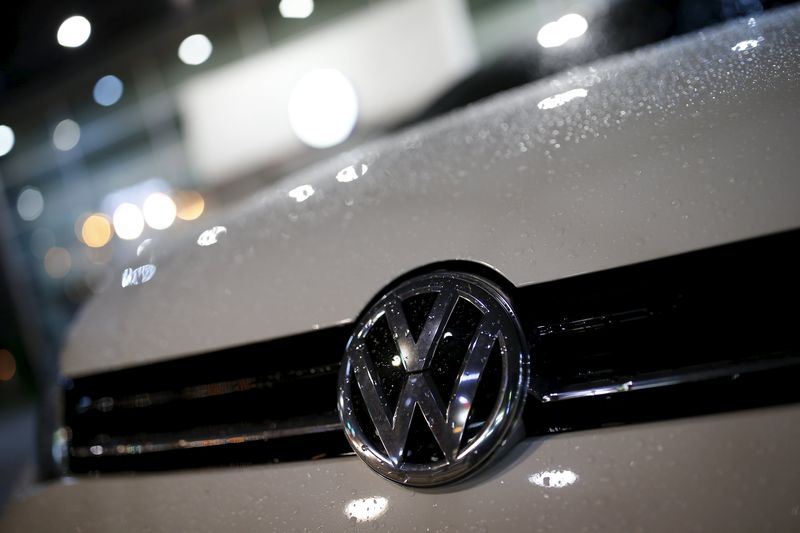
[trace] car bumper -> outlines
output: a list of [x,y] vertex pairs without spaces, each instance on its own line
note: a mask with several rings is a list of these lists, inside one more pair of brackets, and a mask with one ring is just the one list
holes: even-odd
[[563,434],[521,441],[500,463],[462,484],[443,489],[420,490],[403,487],[379,477],[355,457],[238,468],[61,480],[10,506],[0,523],[2,531],[145,531],[252,531],[353,530],[370,529],[435,531],[560,530],[583,531],[608,529],[629,531],[724,530],[728,531],[793,530],[800,528],[800,460],[800,404]]

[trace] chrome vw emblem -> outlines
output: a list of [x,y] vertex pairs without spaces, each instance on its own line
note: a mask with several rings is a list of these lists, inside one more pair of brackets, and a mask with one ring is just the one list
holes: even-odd
[[465,274],[437,273],[410,280],[388,293],[366,312],[349,341],[340,374],[338,407],[348,440],[356,453],[372,468],[389,479],[414,486],[432,486],[456,480],[470,474],[501,446],[521,413],[527,393],[529,374],[528,356],[521,329],[508,301],[501,291],[482,278]]

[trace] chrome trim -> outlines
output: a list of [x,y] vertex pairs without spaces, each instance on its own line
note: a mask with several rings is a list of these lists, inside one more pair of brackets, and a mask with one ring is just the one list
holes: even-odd
[[321,417],[317,420],[299,424],[295,423],[289,424],[275,423],[272,428],[259,431],[253,430],[213,436],[209,434],[203,435],[160,435],[156,434],[144,441],[133,439],[115,439],[108,443],[72,448],[71,453],[77,457],[125,456],[185,449],[203,448],[252,442],[263,442],[275,439],[323,433],[341,430],[341,424],[334,415],[326,417]]
[[[434,273],[407,281],[383,297],[361,319],[348,343],[340,374],[338,406],[346,436],[354,451],[375,471],[391,480],[413,486],[432,486],[454,481],[474,472],[502,445],[522,412],[529,380],[529,358],[522,330],[507,298],[489,282],[472,275],[451,273]],[[454,394],[443,399],[433,381],[429,367],[455,307],[461,298],[479,310],[483,316],[473,334],[456,379]],[[373,359],[367,348],[367,335],[378,320],[385,316],[393,335],[406,375],[394,412],[390,412]],[[497,341],[502,359],[502,377],[494,407],[474,439],[462,446],[462,437],[483,370]],[[409,463],[403,459],[413,415],[418,406],[445,457],[423,463]],[[419,336],[415,342],[401,304],[406,298],[427,293],[438,293]],[[352,402],[355,394],[361,394],[373,428],[363,428]],[[378,437],[377,441],[371,436],[374,430]]]

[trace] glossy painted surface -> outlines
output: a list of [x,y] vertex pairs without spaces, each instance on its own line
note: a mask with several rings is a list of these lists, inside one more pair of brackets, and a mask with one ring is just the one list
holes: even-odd
[[504,461],[462,485],[422,490],[403,487],[378,476],[356,457],[296,463],[166,474],[63,480],[15,504],[0,521],[0,530],[8,533],[57,530],[91,532],[124,531],[176,532],[259,531],[798,531],[800,525],[800,446],[800,406],[790,406],[560,435],[521,442]]
[[725,26],[570,72],[500,96],[434,122],[376,142],[289,177],[234,208],[206,216],[195,232],[170,242],[153,242],[153,260],[119,267],[120,282],[88,304],[73,329],[63,354],[63,368],[68,375],[78,375],[281,336],[354,319],[372,297],[397,276],[426,264],[442,260],[465,259],[492,265],[518,286],[640,261],[800,226],[800,157],[796,134],[800,118],[800,10],[789,9]]

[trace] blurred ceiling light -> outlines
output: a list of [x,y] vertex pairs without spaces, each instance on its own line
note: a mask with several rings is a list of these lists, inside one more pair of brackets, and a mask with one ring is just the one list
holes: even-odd
[[17,210],[20,217],[26,221],[34,221],[43,213],[44,203],[43,197],[39,189],[28,187],[21,191],[17,199]]
[[288,196],[294,199],[299,203],[304,201],[311,197],[315,192],[314,188],[310,185],[301,185],[289,191]]
[[288,110],[290,124],[296,136],[304,143],[315,148],[327,148],[339,144],[348,138],[355,126],[359,110],[357,95],[351,83],[339,70],[326,68],[313,71],[305,75],[295,86],[290,96]]
[[141,210],[135,205],[127,202],[121,204],[115,209],[112,217],[114,229],[117,235],[124,240],[130,240],[138,238],[141,234],[144,228],[144,219]]
[[152,228],[158,230],[168,229],[174,222],[176,215],[176,206],[172,199],[165,193],[157,192],[149,195],[146,199],[143,205],[142,210],[145,222]]
[[46,273],[52,278],[57,279],[65,277],[68,273],[71,267],[71,257],[69,253],[66,249],[58,247],[51,247],[48,251],[44,259],[44,265]]
[[314,11],[314,0],[281,0],[279,4],[279,10],[281,15],[285,18],[303,19],[309,17]]
[[183,220],[189,221],[194,220],[200,217],[204,211],[205,203],[201,194],[195,191],[180,191],[174,195],[175,202],[177,209],[177,217]]
[[96,83],[93,90],[93,97],[96,103],[102,106],[110,106],[118,102],[122,95],[124,90],[124,86],[121,80],[117,77],[113,75],[106,75],[99,79]]
[[79,142],[81,133],[79,125],[74,121],[70,119],[65,119],[58,123],[53,131],[52,142],[57,149],[63,151],[68,151],[74,148]]
[[8,381],[12,379],[16,372],[16,362],[12,353],[8,350],[4,349],[0,349],[0,381]]
[[99,248],[105,246],[110,240],[112,236],[112,228],[107,216],[98,212],[87,217],[83,223],[81,231],[81,239],[86,245],[92,248]]
[[178,55],[181,61],[188,65],[198,65],[204,63],[210,56],[213,50],[212,42],[203,34],[194,34],[184,39],[181,43],[178,50]]
[[62,46],[70,48],[75,48],[81,46],[89,39],[91,32],[91,24],[84,16],[72,16],[63,21],[58,30],[57,35],[57,41]]
[[12,149],[14,145],[15,141],[15,136],[13,130],[9,126],[5,125],[0,125],[0,157],[1,157],[9,153]]
[[550,22],[544,25],[539,31],[537,35],[537,40],[542,47],[549,48],[561,46],[570,40],[581,36],[588,30],[588,23],[585,18],[578,14],[571,13],[563,16],[556,21]]

